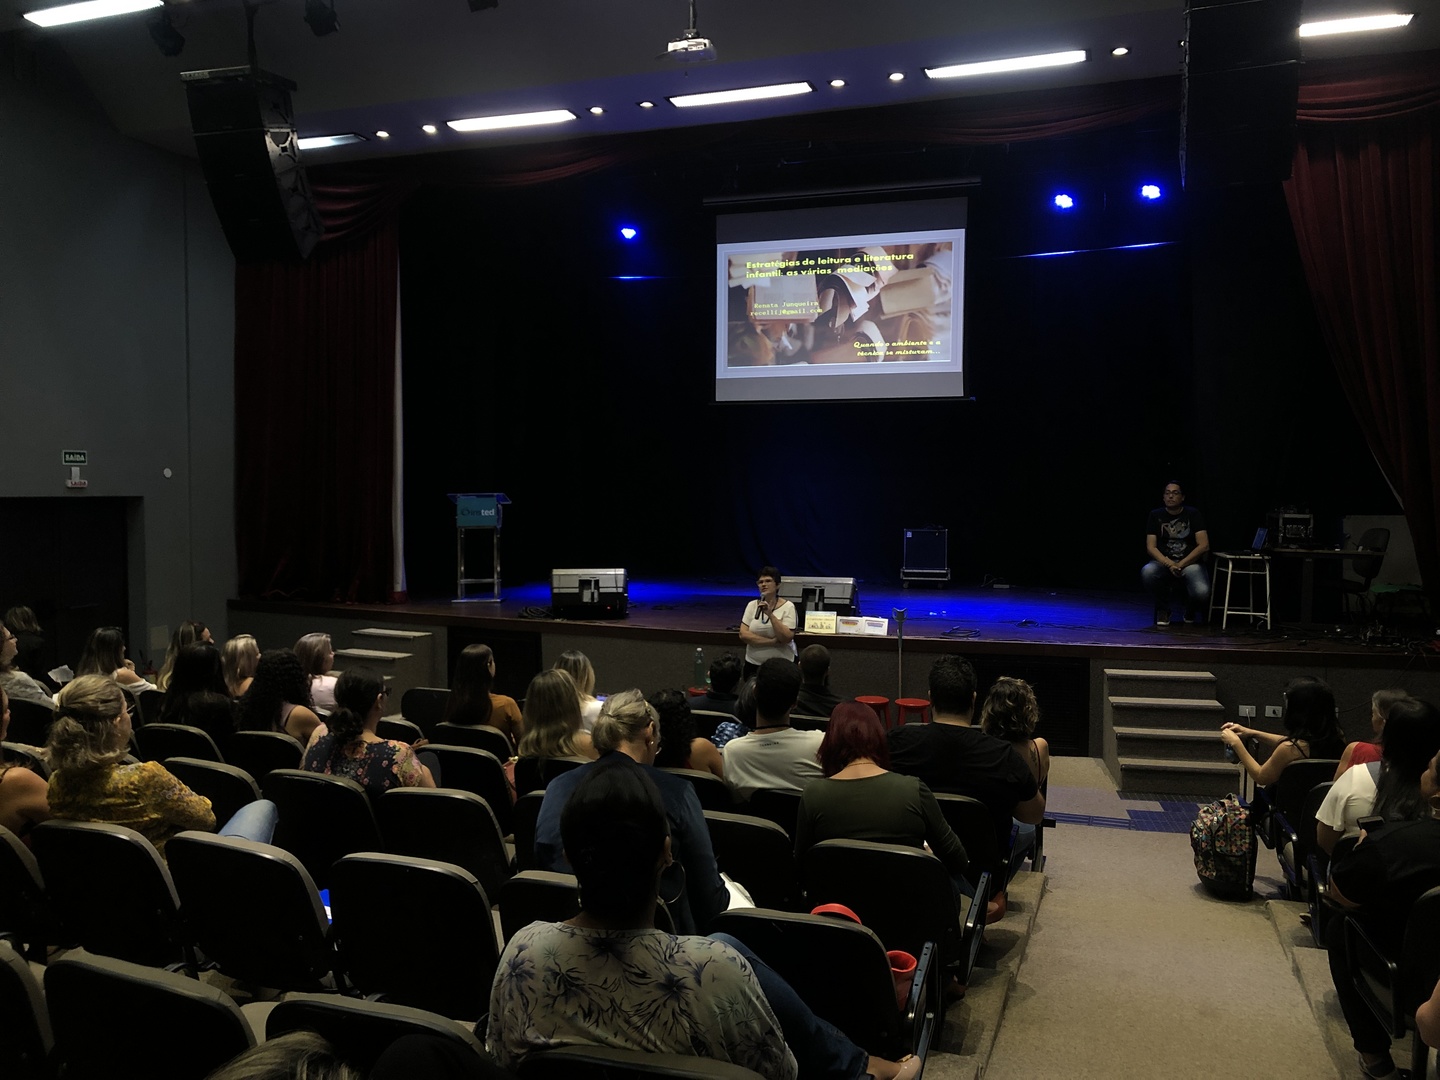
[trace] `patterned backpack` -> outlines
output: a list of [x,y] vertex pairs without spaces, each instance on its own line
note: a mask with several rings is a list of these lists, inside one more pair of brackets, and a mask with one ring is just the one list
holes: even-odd
[[1191,840],[1197,874],[1203,885],[1218,896],[1236,899],[1248,899],[1252,894],[1256,860],[1256,839],[1249,810],[1237,795],[1231,794],[1218,801],[1201,806],[1191,829]]

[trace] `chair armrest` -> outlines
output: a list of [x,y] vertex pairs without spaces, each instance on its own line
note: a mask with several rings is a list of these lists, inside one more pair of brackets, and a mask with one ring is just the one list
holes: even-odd
[[926,1058],[935,1031],[940,1023],[944,1000],[940,979],[939,946],[934,942],[926,942],[918,959],[908,998],[903,1010],[903,1029],[907,1035],[909,1052],[922,1060]]
[[1402,1035],[1407,1030],[1400,991],[1398,963],[1386,956],[1361,924],[1354,917],[1346,917],[1344,928],[1344,945],[1353,982],[1357,992],[1393,1039]]

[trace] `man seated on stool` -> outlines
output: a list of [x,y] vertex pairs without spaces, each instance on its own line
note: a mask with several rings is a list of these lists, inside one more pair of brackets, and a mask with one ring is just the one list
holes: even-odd
[[1178,482],[1172,481],[1165,486],[1163,494],[1164,505],[1150,513],[1146,529],[1146,548],[1151,560],[1141,569],[1142,580],[1155,602],[1155,625],[1163,627],[1170,624],[1171,600],[1178,589],[1183,589],[1187,610],[1193,622],[1200,623],[1207,619],[1211,587],[1202,561],[1209,550],[1208,534],[1203,516],[1197,509],[1186,506],[1183,490]]
[[804,716],[822,717],[828,719],[833,710],[842,700],[829,689],[828,676],[830,665],[830,652],[824,645],[813,644],[800,651],[799,662],[802,678],[796,711]]
[[756,726],[749,735],[726,743],[723,752],[725,782],[738,802],[748,802],[755,790],[769,789],[801,791],[808,782],[823,775],[817,757],[824,733],[819,731],[802,731],[790,727],[790,714],[795,707],[801,682],[799,667],[789,659],[771,658],[761,665],[755,680]]

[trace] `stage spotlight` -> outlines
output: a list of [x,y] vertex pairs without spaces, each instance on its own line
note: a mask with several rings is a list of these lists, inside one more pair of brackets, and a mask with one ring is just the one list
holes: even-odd
[[1140,189],[1139,193],[1142,198],[1149,201],[1157,200],[1161,198],[1162,192],[1159,186],[1155,184],[1145,184]]
[[1066,193],[1061,193],[1054,196],[1053,203],[1056,208],[1062,210],[1069,210],[1073,208],[1075,204],[1074,198],[1070,195]]
[[473,13],[483,10],[494,9],[499,7],[498,0],[469,0],[469,9]]
[[638,230],[632,226],[627,225],[621,227],[619,231],[622,238],[628,241],[634,240],[638,235]]
[[147,27],[152,38],[162,55],[169,57],[178,56],[183,50],[186,40],[173,26],[168,9],[162,7],[147,18]]
[[338,17],[334,5],[334,0],[327,3],[323,0],[306,0],[304,19],[317,37],[327,35],[339,29]]

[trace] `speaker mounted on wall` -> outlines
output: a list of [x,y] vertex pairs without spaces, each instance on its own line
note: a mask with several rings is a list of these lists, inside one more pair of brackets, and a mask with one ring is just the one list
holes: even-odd
[[291,99],[294,82],[249,66],[187,72],[182,74],[200,163],[215,207],[233,254],[242,262],[278,259],[304,259],[310,254],[324,231],[300,160]]
[[1300,54],[1299,29],[1301,0],[1240,0],[1226,3],[1187,3],[1182,99],[1181,173],[1184,186],[1219,186],[1280,181],[1289,178],[1297,139],[1296,122]]

